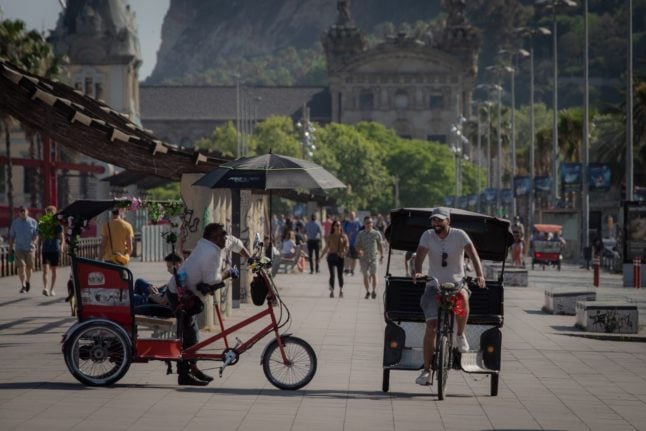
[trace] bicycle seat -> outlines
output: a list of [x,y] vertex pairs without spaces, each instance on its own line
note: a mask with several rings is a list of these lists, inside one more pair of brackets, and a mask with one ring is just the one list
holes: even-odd
[[210,285],[206,283],[201,282],[196,285],[196,289],[204,295],[208,295],[208,294],[212,295],[216,292],[215,291],[225,286],[225,283],[223,282],[218,283]]

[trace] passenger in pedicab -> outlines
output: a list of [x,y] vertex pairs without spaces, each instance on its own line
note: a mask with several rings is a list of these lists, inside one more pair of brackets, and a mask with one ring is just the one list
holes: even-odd
[[[185,286],[187,290],[180,299],[178,295],[177,277],[171,277],[168,284],[169,300],[173,307],[178,312],[178,330],[182,327],[182,348],[186,349],[198,343],[199,336],[199,329],[195,313],[185,308],[192,301],[200,301],[196,295],[198,284],[215,285],[229,278],[236,278],[240,275],[237,267],[223,268],[224,261],[229,252],[238,253],[246,259],[250,258],[250,254],[239,239],[227,234],[222,224],[216,223],[211,223],[204,227],[203,237],[197,242],[196,246],[183,264],[179,268],[178,273],[185,273],[186,277]],[[197,366],[196,361],[188,361],[182,360],[177,363],[179,385],[205,386],[214,378],[202,372]]]
[[[135,306],[143,305],[151,303],[162,305],[170,305],[167,296],[167,284],[160,286],[156,286],[149,282],[141,278],[135,280],[133,291],[133,302]],[[170,253],[164,258],[167,270],[170,274],[174,274],[174,271],[179,269],[184,260],[183,258],[175,253]]]
[[[432,228],[424,232],[421,237],[416,251],[415,270],[413,277],[413,284],[419,278],[424,276],[421,272],[424,260],[428,255],[428,276],[437,279],[437,283],[433,280],[427,282],[424,293],[421,298],[420,304],[425,316],[426,324],[423,347],[424,355],[424,368],[415,381],[420,385],[427,385],[431,383],[431,365],[433,356],[435,352],[436,329],[438,316],[438,306],[436,297],[439,292],[439,285],[446,282],[459,283],[464,279],[464,254],[468,255],[474,267],[477,277],[477,283],[480,288],[485,288],[485,280],[479,256],[470,238],[464,230],[450,227],[450,212],[448,208],[438,207],[431,214],[431,222]],[[464,312],[460,315],[456,314],[457,328],[457,339],[458,349],[463,353],[469,351],[469,345],[465,335],[465,331],[469,313],[468,300],[471,292],[465,282],[459,293],[463,298]]]

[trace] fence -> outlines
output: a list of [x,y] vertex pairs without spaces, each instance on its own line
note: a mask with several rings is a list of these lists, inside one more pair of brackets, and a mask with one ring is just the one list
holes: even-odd
[[[91,238],[81,238],[77,243],[76,255],[81,257],[93,259],[99,257],[101,241],[101,237],[93,237]],[[0,248],[0,277],[4,277],[17,275],[17,270],[15,262],[8,262],[9,250],[7,245],[2,245]],[[66,253],[63,253],[60,258],[59,266],[69,266],[71,262],[70,256]],[[38,271],[42,269],[41,253],[37,252],[35,258],[35,265],[34,270]]]
[[142,226],[142,233],[141,238],[142,244],[142,248],[141,252],[142,262],[156,262],[163,261],[165,256],[172,252],[171,246],[162,235],[167,232],[170,232],[171,228],[170,224],[161,224],[159,225],[148,225]]

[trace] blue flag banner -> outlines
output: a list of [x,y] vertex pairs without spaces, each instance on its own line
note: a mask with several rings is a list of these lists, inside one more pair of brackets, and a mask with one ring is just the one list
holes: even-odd
[[477,206],[478,202],[478,195],[476,194],[469,194],[467,198],[468,202],[468,206],[473,207]]
[[445,206],[450,207],[454,207],[454,200],[455,202],[454,196],[445,196],[444,198],[444,202]]
[[588,184],[590,190],[609,190],[611,183],[611,169],[609,164],[605,163],[590,163],[588,166]]
[[513,199],[512,189],[502,189],[501,192],[501,202],[504,204],[511,204]]
[[458,199],[458,208],[462,209],[466,209],[468,203],[467,196],[460,196]]
[[497,189],[493,188],[486,188],[484,193],[485,197],[485,201],[487,204],[491,204],[495,203],[497,195]]
[[531,186],[531,176],[516,176],[513,181],[514,185],[514,196],[525,196],[529,195],[530,190]]
[[534,179],[534,189],[536,193],[550,194],[552,184],[551,177],[547,176],[536,176]]
[[560,163],[560,175],[562,187],[562,191],[580,191],[582,184],[582,163]]

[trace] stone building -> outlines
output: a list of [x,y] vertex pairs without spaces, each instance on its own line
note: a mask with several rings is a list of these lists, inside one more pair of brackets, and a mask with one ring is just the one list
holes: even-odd
[[337,1],[339,14],[337,20],[322,37],[322,43],[325,50],[332,110],[331,115],[332,121],[343,123],[354,123],[365,120],[378,122],[396,130],[399,136],[447,142],[451,124],[461,115],[466,117],[471,100],[477,73],[477,63],[481,40],[478,31],[465,21],[463,1],[444,1],[443,5],[448,14],[445,26],[436,32],[430,32],[421,40],[402,33],[389,37],[375,46],[368,46],[365,36],[355,24],[350,13],[350,0]]

